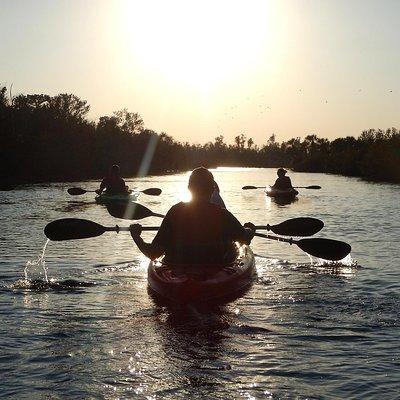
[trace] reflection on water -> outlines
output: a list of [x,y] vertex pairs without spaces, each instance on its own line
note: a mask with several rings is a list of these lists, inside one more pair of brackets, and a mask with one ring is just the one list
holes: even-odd
[[92,207],[96,204],[93,200],[92,202],[86,201],[75,201],[69,200],[66,204],[62,204],[58,207],[55,210],[64,213],[66,213],[84,211]]
[[[353,254],[340,263],[326,263],[310,258],[296,246],[260,238],[253,239],[252,247],[256,255],[257,279],[249,293],[224,307],[165,307],[157,305],[147,293],[147,261],[135,248],[128,232],[107,232],[96,238],[77,241],[51,242],[46,249],[47,280],[41,262],[44,226],[52,220],[65,217],[89,219],[108,227],[122,222],[111,217],[105,208],[95,204],[89,192],[76,201],[66,194],[66,186],[83,186],[89,190],[98,188],[98,182],[28,186],[15,192],[0,193],[0,217],[2,224],[0,259],[0,366],[2,377],[0,397],[26,398],[137,398],[141,399],[212,398],[382,398],[396,398],[398,393],[400,303],[399,256],[396,243],[400,232],[398,217],[398,186],[366,183],[359,180],[320,174],[290,174],[295,186],[322,185],[322,190],[300,190],[298,201],[284,205],[275,203],[260,190],[241,191],[243,185],[264,186],[274,182],[276,171],[267,169],[225,169],[213,171],[227,207],[243,222],[251,221],[259,225],[276,224],[290,218],[309,216],[324,220],[325,228],[315,236],[347,241],[352,245]],[[187,174],[178,174],[127,181],[140,190],[158,186],[164,191],[158,199],[143,195],[139,201],[154,212],[165,214],[187,188]],[[152,217],[141,220],[143,225],[158,225],[160,220]],[[27,261],[33,259],[25,277],[23,272]],[[149,240],[155,234],[146,232],[144,237]]]
[[48,280],[34,279],[20,279],[11,284],[7,288],[15,290],[20,289],[24,289],[32,291],[60,290],[67,290],[79,288],[90,287],[95,285],[95,283],[89,282],[79,281],[71,279],[60,281],[53,279]]

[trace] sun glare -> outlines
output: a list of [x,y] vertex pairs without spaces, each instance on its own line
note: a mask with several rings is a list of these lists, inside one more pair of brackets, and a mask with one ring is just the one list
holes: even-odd
[[123,31],[131,61],[140,64],[149,77],[154,76],[168,81],[172,84],[206,94],[231,81],[249,73],[258,62],[268,45],[269,35],[269,2],[265,0],[243,1],[224,0],[182,1],[175,0],[165,1],[150,0],[145,2],[127,1],[119,4],[123,22],[121,27]]

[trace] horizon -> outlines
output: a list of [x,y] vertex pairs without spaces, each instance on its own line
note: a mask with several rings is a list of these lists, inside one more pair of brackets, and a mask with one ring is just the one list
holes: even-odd
[[164,2],[99,1],[53,2],[46,0],[40,2],[3,0],[0,21],[0,34],[4,39],[1,46],[3,61],[0,66],[0,84],[13,88],[13,95],[40,93],[55,95],[59,93],[73,93],[90,104],[89,119],[94,120],[123,108],[141,115],[147,128],[166,133],[178,141],[203,144],[222,134],[228,144],[242,133],[261,146],[274,133],[278,142],[311,134],[332,140],[338,137],[359,136],[363,130],[400,127],[400,82],[396,68],[400,60],[397,44],[400,35],[396,30],[396,19],[400,11],[400,3],[393,1],[381,3],[370,1],[334,2],[254,1],[250,3],[221,1],[216,4],[178,1]]

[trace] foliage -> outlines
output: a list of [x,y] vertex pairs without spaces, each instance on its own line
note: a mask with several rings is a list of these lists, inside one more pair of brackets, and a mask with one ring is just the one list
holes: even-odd
[[227,144],[222,135],[216,136],[214,141],[203,145],[179,142],[164,132],[159,133],[146,128],[140,115],[124,109],[107,116],[101,116],[96,124],[87,118],[90,107],[85,101],[72,94],[61,94],[54,96],[43,94],[19,95],[13,98],[7,94],[7,88],[0,87],[0,179],[12,183],[98,178],[105,174],[109,166],[116,163],[120,165],[125,176],[135,176],[139,174],[155,174],[192,169],[200,165],[211,167],[223,166],[274,167],[284,166],[299,171],[332,173],[362,177],[369,180],[400,182],[400,131],[395,128],[384,130],[371,129],[363,132],[359,138],[350,137],[340,138],[330,141],[310,134],[303,139],[295,138],[278,144],[275,135],[269,136],[261,147],[256,146],[252,138],[243,133],[237,134],[233,144]]

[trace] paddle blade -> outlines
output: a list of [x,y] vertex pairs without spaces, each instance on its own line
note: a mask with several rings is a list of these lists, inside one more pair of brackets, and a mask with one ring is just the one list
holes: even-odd
[[138,220],[152,216],[156,216],[163,217],[163,215],[154,213],[146,207],[138,203],[130,201],[122,202],[114,202],[105,204],[110,215],[116,218],[131,220]]
[[320,220],[315,218],[305,217],[300,217],[287,220],[277,225],[270,226],[270,230],[276,234],[284,236],[311,236],[320,231],[324,227],[324,223]]
[[341,260],[347,256],[351,251],[351,246],[347,243],[330,239],[318,238],[311,239],[302,239],[295,242],[302,250],[311,255],[326,260],[337,261]]
[[243,186],[242,188],[243,190],[258,189],[256,188],[258,187],[249,185],[247,186]]
[[310,185],[312,186],[307,186],[306,189],[321,189],[321,186],[317,185]]
[[159,196],[162,192],[162,190],[158,188],[149,188],[142,191],[141,192],[147,195],[155,196]]
[[47,238],[53,241],[59,241],[68,240],[89,238],[99,236],[103,234],[106,231],[104,227],[92,221],[82,219],[66,218],[57,220],[56,220],[46,225],[44,232]]
[[71,195],[81,195],[86,193],[86,190],[85,190],[81,188],[73,187],[75,188],[70,188],[66,191]]

